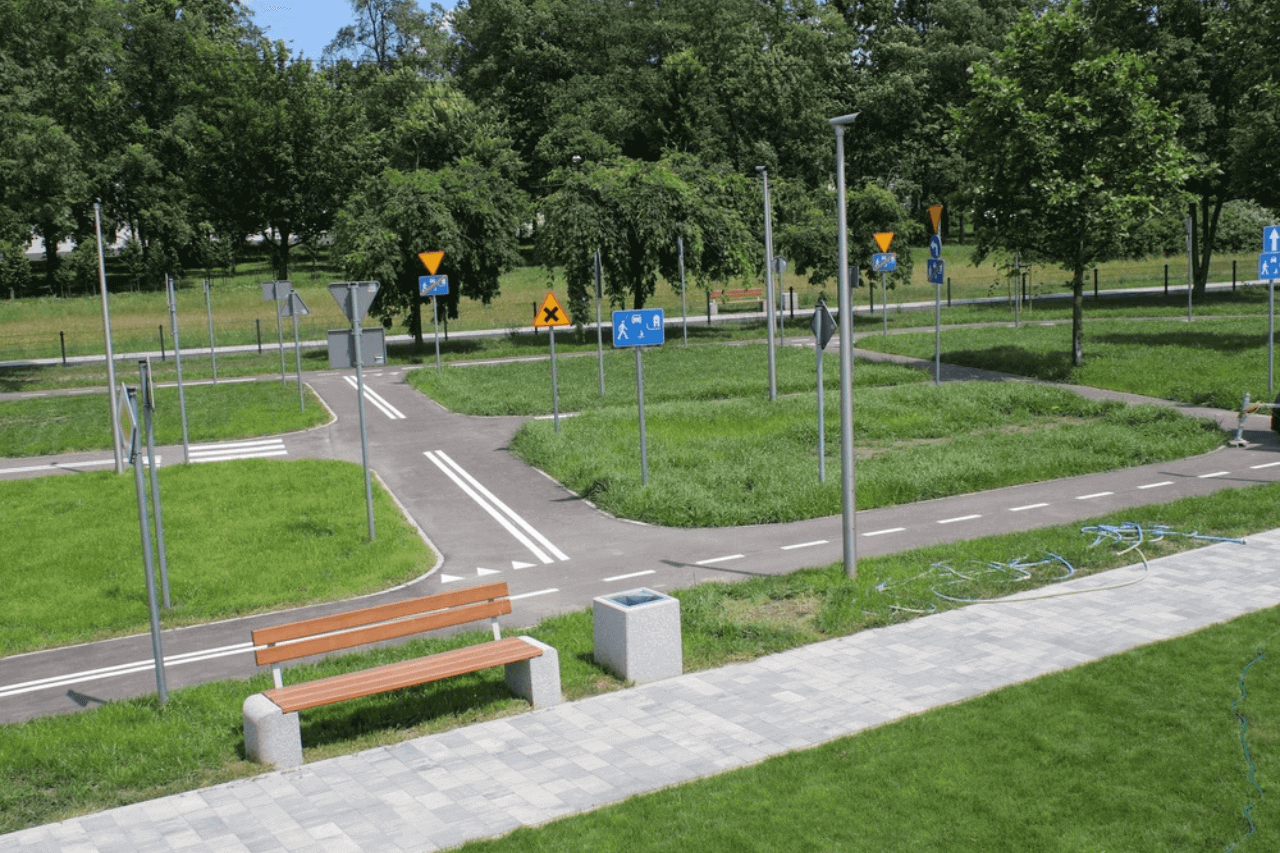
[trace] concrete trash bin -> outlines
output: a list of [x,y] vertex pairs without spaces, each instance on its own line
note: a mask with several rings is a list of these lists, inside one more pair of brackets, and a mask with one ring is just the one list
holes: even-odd
[[593,600],[593,632],[594,654],[596,661],[622,678],[638,684],[679,676],[683,670],[679,602],[676,598],[645,588],[598,597]]

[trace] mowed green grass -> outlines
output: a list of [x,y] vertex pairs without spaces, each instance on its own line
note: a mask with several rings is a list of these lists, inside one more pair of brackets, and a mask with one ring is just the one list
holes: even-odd
[[[1267,321],[1265,317],[1199,318],[1192,320],[1152,320],[1138,324],[1128,320],[1091,318],[1086,312],[1084,324],[1084,364],[1077,369],[1071,365],[1071,322],[1029,323],[1017,328],[946,329],[942,336],[942,360],[948,363],[997,370],[1045,380],[1104,388],[1228,410],[1239,409],[1246,391],[1254,401],[1268,400]],[[934,358],[934,334],[916,333],[860,338],[859,347],[929,359]]]
[[[384,491],[375,489],[376,541],[369,543],[360,466],[334,461],[243,460],[159,469],[158,473],[173,607],[161,614],[164,627],[194,624],[293,605],[346,598],[383,589],[421,575],[433,567],[437,559]],[[148,608],[134,477],[102,472],[0,482],[0,509],[8,534],[0,538],[0,581],[7,593],[0,599],[0,654],[5,655],[147,630]]]
[[[190,442],[206,442],[280,434],[309,428],[328,421],[330,414],[309,389],[304,389],[302,409],[296,383],[285,386],[276,381],[205,384],[189,384],[184,387],[188,435]],[[31,457],[77,451],[110,450],[112,443],[110,398],[105,390],[93,392],[0,400],[0,457]],[[156,408],[152,418],[156,445],[182,444],[182,408],[177,387],[156,387]],[[124,440],[127,446],[133,425],[122,400],[120,417]],[[145,426],[140,441],[146,446]]]

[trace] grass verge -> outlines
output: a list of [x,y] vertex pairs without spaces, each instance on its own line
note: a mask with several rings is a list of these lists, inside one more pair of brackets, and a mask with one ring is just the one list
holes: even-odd
[[[437,559],[381,488],[374,493],[378,539],[369,543],[362,504],[363,482],[359,466],[333,461],[244,460],[167,468],[158,470],[173,607],[162,613],[164,627],[194,624],[293,605],[346,598],[392,586],[426,572]],[[0,537],[0,578],[7,593],[0,601],[0,654],[9,654],[148,630],[148,611],[134,479],[100,472],[70,476],[0,481],[0,515],[17,535]]]
[[[1037,682],[871,732],[843,746],[776,760],[817,762],[763,778],[763,789],[729,799],[752,813],[775,801],[789,831],[836,833],[853,818],[848,803],[859,804],[860,820],[899,841],[848,841],[847,849],[912,849],[917,836],[940,851],[961,842],[976,850],[1206,849],[1200,837],[1233,839],[1245,790],[1233,717],[1225,710],[1247,651],[1257,642],[1257,621],[1273,633],[1274,611],[1213,630],[1237,632],[1230,644],[1211,633],[1134,652],[1140,673],[1121,668],[1105,678],[1089,667]],[[146,696],[76,714],[0,726],[0,833],[255,773],[261,768],[244,760],[240,710],[243,698],[268,686],[266,675],[248,681],[222,682],[174,691],[162,711]],[[840,564],[735,584],[712,583],[680,592],[685,669],[692,672],[963,605],[936,595],[935,564],[986,566],[1055,552],[1085,574],[1125,565],[1133,558],[1092,543],[1076,524],[862,559],[858,579],[845,579]],[[602,849],[797,849],[791,841],[748,844],[720,791],[748,782],[771,763],[703,783],[628,802],[621,818],[611,809],[498,842],[522,849],[579,849],[590,845],[575,839],[598,833]],[[528,705],[510,697],[497,670],[307,713],[303,719],[307,758],[314,760],[522,711]],[[1220,537],[1272,529],[1280,512],[1280,486],[1259,486],[1143,508],[1137,520]],[[590,610],[547,619],[527,632],[559,649],[566,698],[574,699],[617,688],[620,682],[592,664]],[[299,668],[292,680],[359,668],[477,640],[477,636],[426,640]],[[1048,583],[1055,571],[1022,581],[1005,572],[968,572],[982,576],[966,597],[989,597]],[[1192,839],[1181,848],[1109,843],[1115,820],[1130,819],[1142,837]],[[1275,713],[1262,717],[1255,757],[1268,771],[1275,766]],[[1085,815],[1099,826],[1075,835],[1075,811],[1092,802],[1106,807],[1109,817]],[[1145,549],[1149,559],[1196,545],[1197,540],[1170,537]],[[699,824],[719,825],[727,834],[689,846],[684,832]],[[953,714],[980,728],[953,730],[930,722]],[[1210,746],[1194,731],[1208,721],[1218,728]],[[842,842],[814,842],[808,849],[846,849]],[[1182,650],[1201,636],[1209,637],[1194,655]],[[1201,836],[1205,820],[1214,820],[1214,835]],[[1129,768],[1115,781],[1103,768]],[[1206,748],[1214,756],[1210,771],[1202,767]],[[1038,686],[1070,679],[1042,695]]]

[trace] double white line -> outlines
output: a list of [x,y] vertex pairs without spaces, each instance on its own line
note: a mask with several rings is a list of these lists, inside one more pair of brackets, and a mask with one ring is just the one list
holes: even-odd
[[[0,699],[41,690],[65,687],[90,681],[154,670],[154,660],[147,659],[108,667],[57,676],[10,685],[0,686]],[[251,642],[164,657],[165,667],[201,662],[218,658],[252,651],[254,647]]]
[[[364,397],[389,418],[393,420],[402,419],[406,419],[406,416],[395,407],[377,393],[366,386],[364,389]],[[346,381],[354,388],[358,389],[359,386],[356,379],[351,376],[345,376]]]
[[529,550],[545,565],[558,560],[564,561],[570,558],[553,545],[550,541],[499,499],[442,451],[428,451],[423,454],[431,461],[483,509]]

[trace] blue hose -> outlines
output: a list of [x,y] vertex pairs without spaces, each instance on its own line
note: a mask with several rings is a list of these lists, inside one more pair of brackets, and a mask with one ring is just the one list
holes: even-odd
[[[1238,709],[1238,704],[1247,698],[1247,692],[1245,686],[1245,679],[1250,668],[1265,656],[1261,648],[1259,648],[1254,659],[1245,666],[1239,678],[1239,686],[1240,696],[1232,702],[1230,708],[1240,721],[1240,741],[1248,767],[1247,778],[1257,792],[1257,799],[1261,799],[1265,796],[1256,779],[1256,766],[1251,756],[1246,737],[1247,725],[1247,719]],[[1236,848],[1237,844],[1247,840],[1255,834],[1256,827],[1250,813],[1256,802],[1252,800],[1243,808],[1242,813],[1248,824],[1250,830],[1241,841],[1228,846],[1226,853],[1230,853]]]

